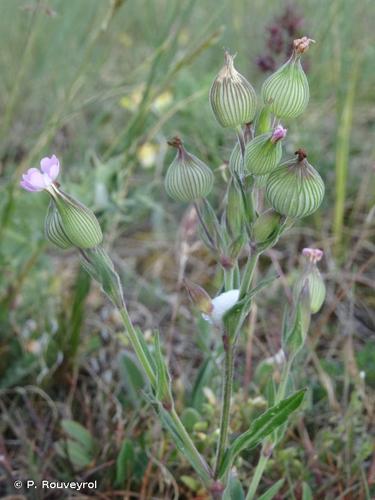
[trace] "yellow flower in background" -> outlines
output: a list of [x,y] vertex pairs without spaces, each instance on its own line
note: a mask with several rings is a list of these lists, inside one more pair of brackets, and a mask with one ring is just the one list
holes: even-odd
[[119,34],[118,38],[121,44],[128,48],[132,46],[133,45],[133,41],[132,37],[128,34],[123,32],[124,33]]
[[178,38],[178,43],[181,45],[185,45],[189,42],[190,36],[189,31],[186,29],[181,29]]
[[155,143],[147,142],[140,146],[137,152],[137,157],[142,167],[146,169],[151,168],[155,163],[157,156],[159,148]]
[[127,95],[126,95],[120,99],[120,105],[125,109],[127,109],[131,111],[135,111],[141,102],[143,94],[144,89],[144,85],[139,85],[134,91]]
[[163,111],[164,109],[170,105],[173,100],[173,94],[169,91],[165,91],[156,97],[153,103],[153,107],[154,111],[159,112]]

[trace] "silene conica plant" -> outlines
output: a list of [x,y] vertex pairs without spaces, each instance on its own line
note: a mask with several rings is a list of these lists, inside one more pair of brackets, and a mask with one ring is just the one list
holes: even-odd
[[[102,245],[103,235],[99,224],[93,212],[61,189],[57,179],[61,165],[55,155],[41,159],[40,169],[31,168],[23,176],[21,186],[28,191],[47,191],[51,199],[45,221],[45,233],[48,240],[61,249],[75,248],[79,251],[82,266],[98,283],[120,313],[127,336],[149,381],[149,394],[163,426],[170,435],[174,444],[195,471],[208,493],[215,499],[253,499],[272,450],[284,435],[289,415],[299,408],[304,398],[304,388],[294,391],[291,376],[292,363],[304,344],[311,315],[319,310],[325,298],[325,287],[317,265],[323,254],[320,250],[307,248],[302,251],[307,262],[294,287],[293,304],[287,307],[281,327],[282,347],[277,359],[283,366],[281,377],[270,398],[269,409],[249,424],[248,429],[232,438],[230,431],[231,400],[233,387],[235,350],[241,329],[251,309],[254,296],[277,277],[260,278],[254,286],[254,276],[259,257],[278,242],[279,238],[299,219],[307,216],[318,210],[324,195],[324,184],[317,170],[308,162],[306,152],[300,147],[293,157],[282,162],[282,145],[288,131],[279,121],[295,118],[305,110],[309,100],[309,85],[299,59],[313,41],[305,37],[294,41],[294,49],[290,59],[264,82],[259,103],[253,86],[234,68],[234,58],[226,51],[224,65],[213,82],[209,96],[212,112],[220,126],[235,130],[237,137],[229,162],[230,178],[228,182],[223,216],[219,218],[207,199],[214,182],[213,170],[187,150],[177,136],[168,143],[178,151],[165,176],[165,188],[169,196],[179,202],[193,203],[198,216],[202,241],[213,253],[222,269],[223,283],[218,295],[213,299],[197,284],[186,282],[186,287],[193,302],[222,338],[222,346],[217,361],[223,363],[223,389],[221,397],[221,413],[216,450],[209,456],[203,456],[175,410],[170,373],[163,355],[159,334],[155,333],[152,347],[148,344],[139,328],[134,327],[127,309],[120,280],[111,260]],[[247,485],[241,485],[234,471],[240,452],[262,445],[257,466]],[[272,499],[281,486],[280,482],[270,488],[265,498]]]

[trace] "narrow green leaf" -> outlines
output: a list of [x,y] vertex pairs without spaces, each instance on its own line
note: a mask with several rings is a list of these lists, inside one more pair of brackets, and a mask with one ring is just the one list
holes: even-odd
[[241,483],[237,477],[233,475],[231,475],[227,486],[223,494],[223,500],[245,500],[245,496]]
[[302,500],[313,500],[313,495],[310,487],[305,481],[303,484]]
[[146,377],[134,353],[126,351],[123,352],[119,361],[119,370],[125,386],[128,397],[135,406],[139,407],[142,402],[142,398],[139,397],[140,393],[144,390],[147,383]]
[[155,395],[158,401],[164,402],[172,400],[170,387],[171,381],[169,372],[162,353],[161,349],[159,332],[156,331],[154,335],[154,341],[156,369],[156,393]]
[[185,446],[180,436],[178,431],[175,426],[168,411],[164,410],[164,408],[160,407],[159,414],[162,423],[165,428],[170,434],[172,438],[173,443],[182,455],[190,464],[194,468],[198,475],[206,481],[209,479],[207,472],[202,465],[190,451]]
[[133,444],[130,439],[125,439],[122,444],[121,448],[116,460],[116,473],[115,484],[121,488],[124,484],[125,480],[131,475],[133,469],[133,465],[135,461],[135,456]]
[[302,288],[297,300],[295,307],[291,327],[284,330],[283,344],[286,352],[294,357],[299,350],[303,347],[309,326],[311,314],[310,305],[310,297],[307,282]]
[[297,409],[301,404],[304,398],[305,390],[300,390],[291,396],[285,399],[265,412],[252,423],[248,431],[237,437],[232,444],[227,450],[224,456],[220,469],[220,478],[226,472],[231,465],[238,454],[245,449],[249,449],[254,447],[261,443],[263,439],[273,432],[276,428],[285,423],[291,413]]
[[265,493],[260,496],[258,500],[272,500],[279,491],[281,488],[284,482],[284,479],[281,479],[278,481],[269,488]]

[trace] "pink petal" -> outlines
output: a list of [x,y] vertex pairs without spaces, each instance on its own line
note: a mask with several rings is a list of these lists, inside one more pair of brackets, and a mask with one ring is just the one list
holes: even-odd
[[48,175],[52,182],[58,177],[59,171],[60,166],[58,158],[54,155],[50,157],[43,157],[40,163],[41,167],[41,170],[43,173]]

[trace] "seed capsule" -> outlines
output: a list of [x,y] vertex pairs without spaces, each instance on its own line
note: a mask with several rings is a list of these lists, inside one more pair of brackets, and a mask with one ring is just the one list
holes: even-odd
[[262,89],[262,97],[264,102],[277,117],[284,118],[294,118],[300,115],[305,109],[309,100],[309,87],[308,82],[300,61],[301,54],[306,51],[313,40],[304,37],[301,39],[295,40],[293,52],[289,60],[267,79],[264,83]]
[[245,152],[245,168],[250,173],[261,176],[269,173],[276,168],[280,161],[282,154],[282,149],[281,140],[285,137],[287,130],[281,126],[277,126],[273,133],[270,132],[256,137],[252,141],[247,144]]
[[72,247],[72,244],[65,234],[60,216],[53,201],[51,201],[48,210],[45,220],[45,233],[48,240],[58,247],[62,249],[66,249]]
[[209,93],[210,102],[214,115],[221,126],[235,128],[244,124],[252,121],[255,115],[257,106],[257,100],[255,91],[252,86],[234,67],[233,60],[235,58],[226,51],[224,56],[225,60],[224,65],[218,74],[213,83]]
[[269,176],[267,182],[266,195],[272,206],[276,211],[284,215],[297,218],[305,217],[311,214],[317,210],[322,202],[325,190],[323,181],[318,172],[306,161],[306,153],[302,150],[298,150],[296,159],[287,161],[274,170]]
[[212,172],[208,166],[196,157],[186,151],[180,139],[176,137],[167,144],[177,148],[177,155],[168,169],[165,179],[165,188],[168,195],[176,201],[192,201],[207,196],[212,189],[214,177]]
[[93,248],[100,244],[103,238],[102,232],[98,221],[94,213],[88,208],[67,194],[62,191],[54,184],[50,193],[56,206],[60,218],[63,231],[71,244],[78,248],[84,249]]

